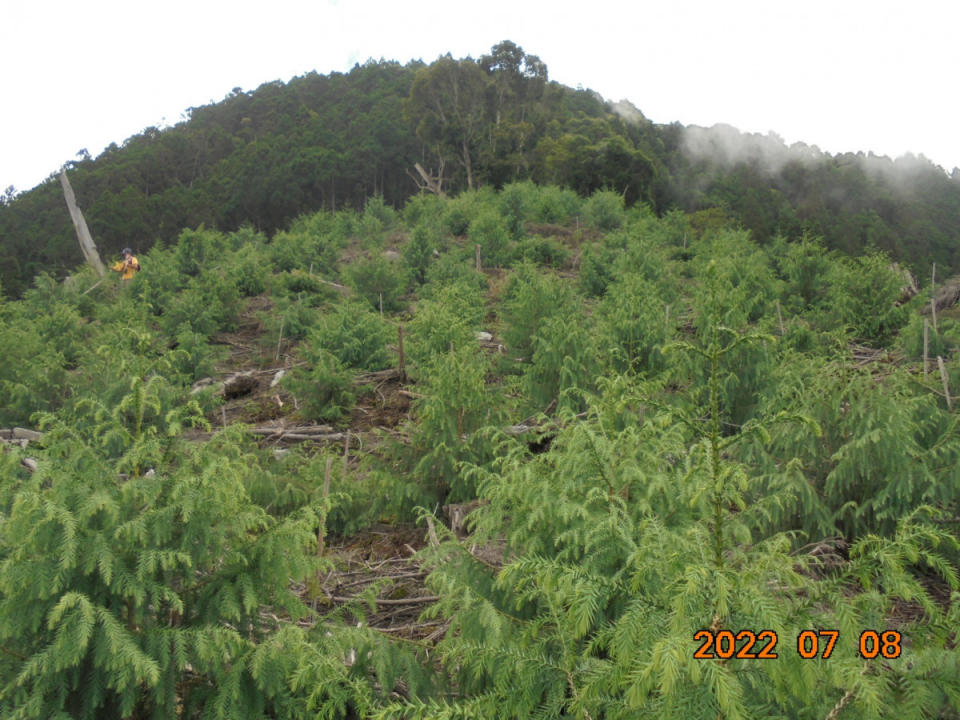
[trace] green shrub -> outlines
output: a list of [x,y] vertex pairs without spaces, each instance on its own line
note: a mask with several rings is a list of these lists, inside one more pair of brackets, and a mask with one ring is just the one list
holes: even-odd
[[428,298],[435,297],[438,291],[444,287],[454,284],[465,284],[478,291],[486,291],[488,284],[487,277],[481,272],[476,272],[475,256],[471,253],[452,250],[443,254],[429,266],[426,275],[426,283],[420,290],[420,296]]
[[508,350],[512,356],[530,360],[533,350],[534,338],[538,330],[548,318],[569,313],[576,304],[569,285],[554,276],[540,273],[531,263],[523,263],[512,272],[508,281],[501,313],[504,323],[503,334]]
[[443,216],[443,229],[452,236],[461,236],[466,235],[472,218],[466,203],[453,200],[448,203]]
[[492,209],[481,210],[469,225],[468,236],[471,243],[481,245],[481,261],[484,266],[500,266],[506,261],[510,235],[507,224],[497,211]]
[[412,227],[424,221],[441,224],[446,205],[445,201],[435,194],[422,192],[407,199],[402,213],[403,221],[408,227]]
[[71,394],[71,386],[66,380],[66,363],[61,353],[53,349],[28,322],[21,320],[6,321],[0,320],[0,345],[3,349],[3,360],[0,364],[0,426],[29,425],[31,416],[36,412],[53,410],[61,405],[66,397]]
[[461,463],[476,463],[488,460],[494,449],[479,431],[483,426],[498,424],[503,402],[487,385],[486,379],[490,369],[489,358],[469,343],[450,351],[434,356],[418,378],[418,392],[421,396],[416,400],[412,409],[417,422],[411,429],[410,449],[413,476],[440,502],[448,499],[455,501],[468,500],[476,496],[476,487],[460,469]]
[[395,364],[393,355],[388,348],[388,343],[396,338],[394,328],[365,304],[344,302],[329,313],[319,318],[316,329],[310,333],[308,341],[309,353],[316,354],[323,350],[335,356],[343,366],[370,371],[383,370]]
[[235,282],[238,290],[243,297],[251,297],[263,293],[266,289],[269,270],[267,258],[260,247],[248,244],[241,247],[235,254],[230,264],[229,271]]
[[[150,473],[135,470],[154,437],[133,445],[118,461],[104,456],[99,436],[117,433],[114,420],[90,441],[60,422],[48,427],[42,459],[45,479],[5,471],[0,507],[4,520],[0,527],[0,643],[18,650],[0,665],[3,716],[45,718],[196,717],[215,708],[226,717],[248,720],[262,716],[277,696],[258,670],[257,651],[273,632],[260,619],[261,608],[269,606],[291,618],[304,618],[309,610],[290,588],[291,579],[305,580],[319,568],[315,556],[317,516],[310,508],[279,522],[251,501],[245,484],[264,470],[240,447],[238,434],[226,433],[205,444],[179,441],[177,428],[167,425],[166,452],[153,453]],[[119,417],[112,407],[106,417]]]
[[426,280],[427,272],[430,266],[434,261],[434,255],[442,245],[442,233],[438,223],[431,219],[425,219],[414,226],[408,242],[403,249],[403,256],[410,270],[411,277],[415,283],[422,285]]
[[540,187],[538,196],[534,201],[533,218],[536,222],[554,224],[569,224],[581,215],[581,198],[572,190],[550,185]]
[[455,349],[478,347],[475,333],[479,328],[483,315],[483,297],[475,287],[465,283],[457,283],[442,287],[430,298],[421,300],[408,327],[408,339],[405,344],[407,356],[413,368],[412,372],[417,376],[438,357],[450,352],[451,346]]
[[307,420],[335,422],[343,417],[353,405],[356,399],[352,373],[329,351],[318,349],[310,354],[310,365],[308,369],[296,368],[282,379],[281,383],[297,400],[299,407],[298,414]]
[[538,236],[521,239],[515,247],[513,254],[521,261],[528,261],[540,266],[547,266],[555,268],[560,268],[566,266],[570,258],[570,251],[562,244],[553,238],[545,238]]
[[524,232],[524,225],[531,217],[540,192],[536,185],[530,181],[510,183],[504,186],[498,197],[499,212],[504,219],[511,238],[516,241],[521,238]]
[[311,274],[332,276],[337,270],[339,253],[345,242],[336,235],[335,223],[324,215],[318,215],[310,222],[311,218],[302,219],[294,224],[290,230],[276,233],[266,248],[270,269],[274,272],[279,272],[299,270]]
[[210,271],[199,277],[193,278],[185,289],[171,299],[160,320],[160,325],[168,335],[173,336],[182,328],[189,327],[208,338],[217,332],[234,330],[241,305],[240,293],[231,278],[221,271],[217,272]]
[[595,243],[583,246],[580,261],[579,284],[583,292],[592,297],[602,297],[615,276],[615,265],[618,254],[617,250],[600,243]]
[[405,268],[399,263],[378,254],[372,258],[360,259],[347,266],[344,270],[347,282],[366,301],[375,309],[393,312],[402,308],[401,298],[408,288],[409,281]]
[[790,243],[781,238],[777,238],[770,249],[771,256],[784,283],[783,292],[784,309],[799,312],[821,307],[828,297],[833,265],[838,259],[828,252],[820,238],[810,238],[805,236],[800,242]]
[[392,230],[396,226],[398,218],[396,210],[392,207],[386,204],[382,195],[376,195],[371,197],[367,200],[363,214],[365,218],[370,218],[376,220],[384,231]]
[[277,296],[273,307],[258,314],[265,332],[261,338],[261,342],[270,355],[274,355],[284,342],[298,342],[304,340],[317,326],[323,313],[319,306],[318,298],[311,296],[285,297]]
[[607,190],[598,190],[584,203],[583,216],[585,225],[604,231],[609,231],[620,227],[625,219],[625,207],[623,197],[618,193]]
[[608,352],[610,365],[618,372],[639,372],[654,373],[664,368],[665,362],[661,350],[671,333],[666,312],[666,305],[660,297],[656,288],[651,286],[641,274],[633,273],[622,277],[610,285],[598,308],[598,330],[602,335],[601,346]]
[[181,232],[177,239],[174,249],[174,259],[178,272],[185,276],[195,277],[212,267],[219,265],[222,259],[222,255],[227,245],[225,235],[215,231],[205,230],[202,226],[195,230],[186,229]]
[[462,236],[467,234],[470,225],[480,212],[484,210],[496,210],[496,198],[492,188],[486,187],[477,190],[470,190],[462,192],[455,198],[446,201],[442,224],[444,231],[453,236]]
[[585,316],[555,315],[546,319],[538,330],[533,340],[532,362],[524,374],[524,385],[533,410],[542,412],[553,406],[557,412],[579,412],[585,408],[584,394],[592,390],[596,373],[598,347],[592,329]]
[[880,253],[871,253],[854,259],[844,259],[835,263],[829,297],[831,313],[836,323],[850,328],[856,338],[863,342],[881,345],[888,343],[906,322],[908,315],[906,307],[898,304],[904,281],[900,273],[892,268],[888,257]]
[[923,356],[924,344],[924,322],[928,324],[927,335],[927,357],[934,359],[938,356],[949,357],[950,353],[960,347],[960,326],[956,320],[950,317],[938,316],[937,330],[934,330],[931,319],[919,314],[911,316],[907,323],[900,332],[897,343],[906,353],[911,360],[921,360]]

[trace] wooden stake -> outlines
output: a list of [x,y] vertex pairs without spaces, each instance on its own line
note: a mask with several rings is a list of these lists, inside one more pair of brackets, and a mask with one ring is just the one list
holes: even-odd
[[348,466],[350,439],[350,431],[349,428],[346,432],[344,439],[344,443],[342,463],[342,475],[345,480],[348,468]]
[[284,327],[285,317],[281,317],[281,323],[277,347],[275,355],[275,361],[276,363],[279,359],[280,350],[283,336],[283,331]]
[[329,496],[333,460],[333,456],[327,456],[322,497],[324,501],[323,513],[321,517],[317,533],[317,556],[322,555],[324,551],[326,523],[326,501]]
[[405,369],[404,338],[404,330],[402,325],[398,325],[398,340],[399,358],[398,369],[401,382],[406,382]]
[[952,409],[952,404],[948,382],[948,377],[942,357],[938,355],[937,357],[937,361],[941,377],[943,383],[944,393],[949,411]]
[[332,473],[333,455],[327,457],[324,479],[323,494],[322,496],[325,500],[329,495]]
[[481,257],[481,247],[478,243],[475,247],[476,271],[478,272],[482,272]]
[[932,322],[934,332],[938,332],[937,326],[936,311],[936,302],[934,298],[931,298]]
[[923,373],[924,381],[928,380],[928,358],[929,356],[928,352],[929,348],[929,321],[924,317],[923,334]]

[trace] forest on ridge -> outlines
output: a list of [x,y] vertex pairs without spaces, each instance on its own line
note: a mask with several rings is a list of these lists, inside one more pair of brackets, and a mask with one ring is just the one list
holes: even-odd
[[[931,262],[960,271],[960,174],[917,157],[888,158],[855,152],[832,156],[800,143],[788,147],[776,136],[745,135],[727,126],[703,128],[653,124],[629,101],[609,102],[587,89],[573,89],[549,80],[547,64],[506,40],[478,59],[442,57],[430,64],[371,60],[347,73],[310,74],[246,91],[236,88],[220,102],[187,110],[185,120],[169,128],[150,127],[93,157],[83,148],[67,167],[80,204],[102,247],[112,253],[127,245],[143,253],[159,241],[170,244],[184,227],[204,226],[230,232],[246,224],[269,235],[288,226],[296,217],[321,210],[361,209],[372,195],[397,208],[418,191],[417,163],[449,193],[525,180],[571,188],[584,197],[604,188],[623,194],[627,205],[646,204],[660,217],[674,208],[700,216],[697,223],[721,222],[745,227],[759,243],[781,236],[796,240],[806,234],[823,238],[828,247],[855,254],[875,247],[925,275]],[[38,187],[19,194],[11,187],[0,199],[0,288],[17,297],[44,269],[62,278],[79,259],[58,181],[53,175]]]
[[151,130],[66,169],[105,260],[132,244],[142,269],[128,282],[83,265],[56,179],[0,205],[0,715],[12,718],[582,718],[960,718],[960,493],[958,220],[959,180],[924,160],[829,155],[734,131],[653,125],[634,109],[550,82],[542,60],[505,41],[479,59],[367,63],[344,75],[312,75],[233,94],[171,129]]

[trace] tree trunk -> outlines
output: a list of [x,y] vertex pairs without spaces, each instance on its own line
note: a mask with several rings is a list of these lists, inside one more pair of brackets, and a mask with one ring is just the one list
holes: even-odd
[[463,161],[467,177],[468,189],[473,189],[472,164],[467,141],[464,139],[462,143],[462,147]]
[[102,278],[105,274],[105,268],[101,260],[84,218],[76,202],[75,196],[66,174],[65,170],[61,170],[60,178],[65,198],[78,238],[80,246],[86,260]]

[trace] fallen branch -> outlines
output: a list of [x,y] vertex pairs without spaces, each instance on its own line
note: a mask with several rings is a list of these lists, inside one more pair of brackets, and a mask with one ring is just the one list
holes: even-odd
[[383,381],[395,379],[401,379],[402,374],[398,368],[390,368],[385,370],[373,372],[365,372],[357,374],[354,379],[354,383],[366,383],[374,381]]
[[[423,596],[421,597],[406,598],[396,599],[378,598],[374,601],[379,605],[398,605],[425,604],[435,602],[439,600],[440,596]],[[361,597],[328,596],[328,601],[344,603],[365,600]]]

